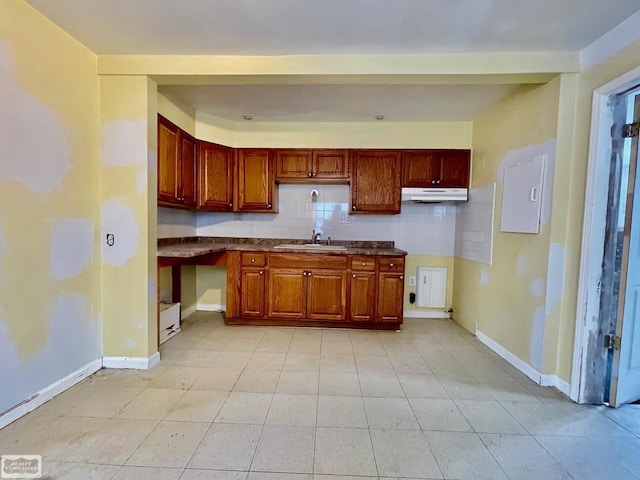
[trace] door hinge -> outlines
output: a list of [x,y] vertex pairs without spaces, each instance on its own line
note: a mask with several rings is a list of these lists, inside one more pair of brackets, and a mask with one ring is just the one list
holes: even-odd
[[629,138],[636,137],[639,135],[640,131],[640,122],[636,122],[632,123],[626,124],[622,126],[622,137],[625,138]]
[[604,347],[607,349],[618,349],[620,348],[620,344],[621,338],[613,334],[609,334],[604,336]]

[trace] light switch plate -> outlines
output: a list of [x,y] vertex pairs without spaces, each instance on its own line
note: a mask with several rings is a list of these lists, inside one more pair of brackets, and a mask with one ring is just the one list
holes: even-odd
[[340,215],[340,223],[343,224],[347,224],[351,223],[350,220],[350,216],[348,212],[341,212]]
[[411,286],[415,286],[416,284],[416,276],[410,276],[409,279],[409,285]]

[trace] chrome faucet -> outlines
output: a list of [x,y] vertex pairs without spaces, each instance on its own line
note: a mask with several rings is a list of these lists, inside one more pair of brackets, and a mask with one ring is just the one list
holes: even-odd
[[311,239],[312,244],[318,244],[321,238],[321,233],[319,232],[316,233],[316,231],[314,228]]

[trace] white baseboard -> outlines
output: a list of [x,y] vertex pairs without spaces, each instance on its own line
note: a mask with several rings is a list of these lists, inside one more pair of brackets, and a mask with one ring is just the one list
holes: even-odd
[[144,357],[103,357],[102,362],[102,366],[105,368],[134,369],[149,369],[159,362],[160,358],[159,352],[157,352],[148,358]]
[[197,311],[197,305],[192,305],[192,306],[185,308],[181,310],[181,320],[185,319],[185,318],[194,313]]
[[570,395],[570,384],[560,378],[556,375],[543,374],[533,367],[513,354],[501,345],[477,329],[475,333],[478,340],[532,380],[537,384],[543,386],[555,386],[559,391],[568,396]]
[[0,429],[8,425],[19,418],[35,409],[49,400],[53,398],[102,368],[102,359],[98,359],[89,363],[60,380],[53,383],[36,393],[27,400],[18,406],[6,412],[0,416]]
[[198,303],[196,307],[198,311],[210,311],[217,312],[226,311],[226,305],[218,304],[210,304]]
[[450,318],[450,313],[442,311],[443,312],[437,311],[410,311],[404,310],[403,315],[404,318],[412,318],[435,319],[446,319]]

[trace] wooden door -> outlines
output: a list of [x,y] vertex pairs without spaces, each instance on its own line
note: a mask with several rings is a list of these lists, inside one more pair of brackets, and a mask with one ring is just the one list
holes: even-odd
[[352,162],[351,213],[363,213],[396,214],[400,213],[401,197],[401,152],[390,150],[362,150],[353,152]]
[[179,176],[178,139],[178,127],[163,117],[158,114],[158,133],[157,163],[158,186],[157,197],[159,203],[165,203],[174,204],[178,202],[178,180]]
[[316,269],[307,271],[307,280],[308,284],[307,291],[307,318],[315,320],[334,321],[344,321],[346,316],[345,314],[346,296],[346,271],[332,270]]
[[276,181],[299,180],[308,180],[313,174],[311,164],[311,150],[305,149],[280,149],[276,151]]
[[248,317],[261,318],[265,316],[265,279],[266,277],[264,269],[252,268],[243,268],[241,275],[241,290],[240,288],[241,301],[240,305],[241,311],[241,316]]
[[195,208],[197,201],[196,176],[197,154],[196,142],[195,138],[183,131],[179,129],[179,157],[180,161],[179,192],[180,194],[179,199],[182,205]]
[[270,149],[238,149],[237,154],[236,169],[237,181],[235,186],[236,204],[237,211],[252,212],[275,212],[274,203],[274,179],[271,153]]
[[328,180],[337,182],[342,180],[346,183],[349,179],[348,150],[324,150],[313,150],[312,157],[312,177],[317,180]]
[[403,152],[403,176],[402,187],[422,188],[436,186],[437,182],[440,177],[441,162],[437,152],[433,150],[408,150]]
[[378,284],[378,321],[389,323],[402,323],[403,302],[404,280],[404,275],[396,272],[380,272]]
[[199,193],[198,208],[213,211],[232,211],[233,207],[233,149],[231,148],[207,142],[198,141],[198,155]]
[[375,282],[376,276],[375,272],[361,271],[353,271],[351,275],[350,284],[349,320],[357,322],[373,322],[375,318],[375,296],[376,286]]
[[447,151],[442,151],[440,155],[441,161],[441,172],[438,186],[443,187],[453,187],[466,188],[469,186],[470,166],[470,150],[449,150]]
[[304,319],[306,313],[307,277],[306,273],[307,271],[301,268],[273,268],[268,271],[267,299],[268,303],[268,316],[273,318],[294,319]]

